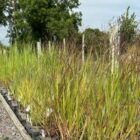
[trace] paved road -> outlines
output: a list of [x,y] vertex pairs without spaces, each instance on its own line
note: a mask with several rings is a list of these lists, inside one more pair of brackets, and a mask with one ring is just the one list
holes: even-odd
[[23,139],[16,127],[8,115],[5,109],[4,108],[2,103],[1,102],[0,100],[0,139],[1,137],[4,138],[10,138],[7,140],[23,140]]

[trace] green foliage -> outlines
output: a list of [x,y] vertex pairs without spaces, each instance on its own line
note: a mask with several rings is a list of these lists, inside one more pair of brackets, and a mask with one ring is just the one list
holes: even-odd
[[130,7],[128,7],[125,13],[119,18],[120,28],[121,43],[121,47],[125,46],[125,44],[132,43],[134,41],[136,33],[136,30],[138,26],[138,22],[137,22],[135,13],[130,14]]
[[[11,38],[13,38],[19,40],[35,40],[37,41],[41,39],[43,41],[47,41],[49,40],[54,41],[58,41],[63,39],[64,38],[69,38],[78,32],[78,28],[81,23],[81,13],[77,12],[76,13],[73,9],[78,7],[79,5],[79,0],[60,1],[58,0],[29,0],[31,1],[25,0],[16,0],[12,8],[8,8],[13,10],[9,10],[9,16],[11,28],[10,26],[9,30]],[[13,0],[11,0],[12,3]]]
[[0,42],[0,50],[4,49],[5,47],[1,41]]
[[22,13],[22,9],[20,8],[19,1],[17,0],[8,0],[7,5],[7,20],[9,28],[8,29],[8,36],[10,39],[11,44],[15,44],[14,43],[19,41],[22,42],[28,42],[26,41],[31,42],[32,40],[31,29]]
[[4,46],[3,45],[1,41],[0,42],[0,47]]
[[9,140],[9,138],[0,138],[0,140]]
[[99,54],[100,54],[108,49],[109,44],[108,42],[109,38],[108,34],[102,31],[101,31],[98,29],[87,28],[83,33],[85,34],[85,41],[87,49],[93,50],[93,52],[95,52]]
[[[39,58],[31,48],[31,46],[26,46],[20,54],[15,48],[11,49],[8,55],[0,55],[0,81],[3,81],[10,88],[11,92],[16,99],[20,99],[21,103],[25,109],[30,103],[31,109],[31,117],[33,124],[40,124],[44,128],[45,128],[48,135],[60,135],[62,140],[108,140],[106,139],[115,140],[127,140],[125,139],[135,140],[139,138],[140,116],[140,112],[139,99],[140,93],[139,86],[140,84],[139,73],[135,70],[140,67],[135,63],[129,64],[125,63],[117,69],[117,73],[111,74],[110,69],[110,63],[103,58],[98,59],[94,62],[92,57],[88,56],[84,64],[81,64],[81,59],[74,54],[72,54],[66,50],[65,53],[54,48],[50,51],[46,50]],[[53,109],[50,113],[49,109]]]
[[0,25],[6,25],[6,18],[5,11],[6,13],[7,0],[0,0]]

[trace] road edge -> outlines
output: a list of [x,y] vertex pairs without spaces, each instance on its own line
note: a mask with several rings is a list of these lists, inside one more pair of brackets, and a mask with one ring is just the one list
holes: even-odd
[[23,126],[16,116],[14,112],[12,110],[8,104],[5,100],[3,96],[2,96],[0,92],[0,100],[2,103],[6,111],[13,122],[15,126],[16,126],[20,133],[23,138],[23,139],[28,140],[32,140],[32,139]]

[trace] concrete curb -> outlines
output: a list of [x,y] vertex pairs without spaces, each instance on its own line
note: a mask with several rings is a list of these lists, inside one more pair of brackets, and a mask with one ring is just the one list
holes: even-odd
[[25,129],[16,116],[12,110],[9,106],[7,102],[6,102],[4,98],[1,94],[0,92],[0,100],[2,103],[9,116],[19,131],[22,137],[26,140],[32,140],[32,139]]

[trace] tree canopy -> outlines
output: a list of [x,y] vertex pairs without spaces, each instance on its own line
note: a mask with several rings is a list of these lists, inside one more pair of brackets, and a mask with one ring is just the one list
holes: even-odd
[[99,54],[102,53],[100,52],[106,50],[108,46],[109,38],[108,34],[102,31],[101,31],[98,29],[87,28],[83,33],[85,34],[85,41],[87,49],[93,50],[93,52],[95,52]]
[[64,38],[70,38],[76,34],[77,34],[79,26],[81,25],[81,13],[74,10],[76,8],[80,5],[79,0],[9,0],[8,11],[8,20],[7,20],[9,24],[9,35],[12,40],[16,39],[23,40],[34,40],[36,41],[41,39],[43,41],[49,41],[47,40],[56,41],[61,40]]
[[6,25],[6,12],[7,4],[7,0],[0,0],[0,25]]
[[121,43],[120,41],[121,45],[121,49],[122,48],[126,45],[124,44],[131,43],[135,40],[134,39],[136,34],[136,30],[138,26],[138,22],[137,22],[135,13],[130,14],[130,7],[128,7],[125,13],[119,18],[120,28],[120,35]]

